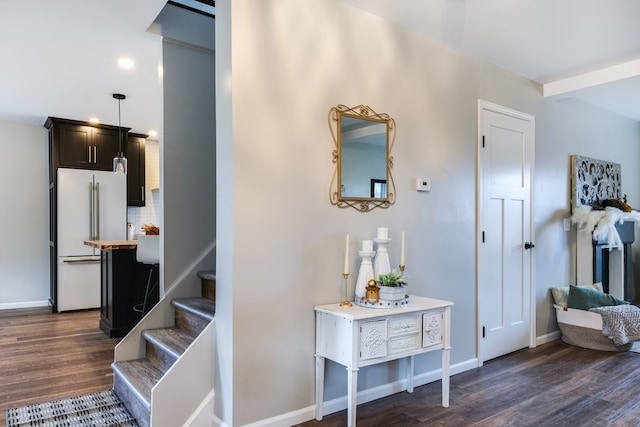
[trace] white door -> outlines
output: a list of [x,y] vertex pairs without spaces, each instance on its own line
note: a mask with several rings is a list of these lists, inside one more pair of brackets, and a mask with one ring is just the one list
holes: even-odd
[[479,349],[480,363],[528,346],[535,346],[533,329],[535,310],[532,304],[532,266],[531,185],[534,139],[534,117],[526,114],[504,108],[481,100],[479,104],[478,178],[478,277]]

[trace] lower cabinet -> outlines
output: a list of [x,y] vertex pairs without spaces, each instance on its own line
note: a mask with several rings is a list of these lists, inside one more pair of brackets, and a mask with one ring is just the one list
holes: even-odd
[[[128,333],[142,317],[141,313],[134,311],[134,306],[143,302],[146,288],[150,265],[138,263],[136,259],[136,249],[101,250],[101,284],[100,329],[110,338],[122,337]],[[159,289],[156,285],[149,298],[149,306],[153,307],[159,300]],[[158,274],[156,269],[150,283],[155,283]]]

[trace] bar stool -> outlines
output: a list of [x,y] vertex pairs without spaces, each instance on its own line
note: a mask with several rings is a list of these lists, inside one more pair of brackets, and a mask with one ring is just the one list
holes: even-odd
[[147,312],[149,299],[158,284],[159,278],[152,285],[153,272],[159,268],[159,235],[142,235],[138,237],[138,243],[136,253],[136,258],[138,262],[150,266],[149,271],[148,278],[142,303],[137,304],[133,306],[133,311],[141,313],[142,318]]

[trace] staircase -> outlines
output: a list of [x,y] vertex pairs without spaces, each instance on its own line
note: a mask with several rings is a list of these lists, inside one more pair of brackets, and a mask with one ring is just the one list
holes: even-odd
[[[143,357],[131,360],[117,361],[112,364],[114,375],[114,391],[129,411],[136,419],[140,427],[148,427],[152,426],[155,387],[167,377],[174,366],[182,358],[186,358],[185,353],[201,351],[201,347],[196,348],[192,345],[213,320],[215,312],[215,271],[199,271],[198,275],[202,281],[202,296],[175,298],[169,301],[175,312],[173,326],[141,330],[141,335],[145,353]],[[177,381],[189,381],[180,374],[181,370],[177,369],[174,376],[183,377],[172,380],[167,379],[167,383],[173,384]],[[154,426],[172,422],[163,417],[164,421],[153,422]],[[181,390],[174,389],[178,397]]]

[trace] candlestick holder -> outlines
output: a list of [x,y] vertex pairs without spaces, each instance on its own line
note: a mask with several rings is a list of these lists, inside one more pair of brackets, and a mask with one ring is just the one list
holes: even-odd
[[399,267],[401,274],[404,274],[405,268],[406,266],[404,264],[400,264],[402,265],[399,265]]
[[387,247],[392,240],[389,238],[374,238],[373,240],[377,245],[377,249],[376,254],[374,260],[374,274],[376,281],[380,274],[388,274],[391,270]]
[[344,301],[340,303],[341,308],[342,307],[351,307],[353,304],[349,301],[348,300],[348,278],[349,274],[347,273],[343,273],[345,289],[345,297]]
[[358,274],[355,291],[355,299],[361,299],[365,297],[366,293],[366,288],[369,280],[375,279],[374,274],[372,263],[372,259],[375,254],[375,251],[359,251],[358,253],[362,260]]

